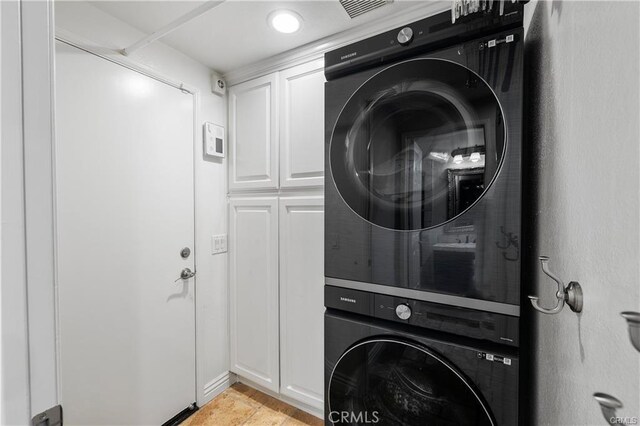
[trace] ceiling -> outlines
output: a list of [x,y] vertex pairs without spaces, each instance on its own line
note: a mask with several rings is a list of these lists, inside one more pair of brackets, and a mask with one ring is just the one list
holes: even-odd
[[[319,1],[299,0],[278,1],[274,0],[253,1],[239,0],[228,0],[185,24],[160,40],[165,43],[217,71],[223,74],[241,67],[326,37],[416,6],[418,2],[411,0],[399,0],[352,19],[348,15],[337,0],[323,0]],[[148,34],[157,30],[204,3],[203,1],[91,1],[90,3],[105,12]],[[268,13],[278,9],[288,9],[296,12],[303,17],[302,29],[295,34],[281,34],[271,29],[267,22]]]

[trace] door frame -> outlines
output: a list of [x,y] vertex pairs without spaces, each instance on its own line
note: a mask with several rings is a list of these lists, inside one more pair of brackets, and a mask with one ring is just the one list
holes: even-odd
[[24,188],[23,82],[22,55],[29,52],[30,44],[23,46],[22,39],[22,17],[20,1],[0,2],[0,39],[2,56],[0,61],[2,82],[1,113],[1,153],[0,157],[2,174],[1,185],[1,252],[1,277],[2,349],[0,356],[2,363],[0,369],[1,383],[0,424],[29,424],[31,412],[27,307]]
[[[55,42],[60,41],[188,93],[193,96],[193,118],[194,204],[197,196],[195,163],[198,159],[199,147],[199,120],[200,92],[197,88],[171,78],[114,51],[100,47],[71,33],[55,28],[53,0],[32,1],[19,0],[12,3],[20,10],[16,14],[20,30],[18,39],[9,41],[21,48],[22,116],[22,139],[12,141],[23,150],[21,169],[24,177],[24,182],[20,179],[2,181],[2,192],[19,191],[24,197],[24,205],[14,207],[21,210],[25,220],[20,227],[24,238],[6,238],[3,231],[3,246],[25,246],[24,252],[16,254],[25,265],[24,277],[17,276],[15,285],[22,289],[20,300],[16,297],[8,303],[14,304],[17,310],[24,305],[23,315],[12,317],[12,326],[24,330],[24,344],[9,348],[3,341],[3,351],[10,351],[11,356],[25,361],[20,375],[27,379],[24,385],[2,382],[2,401],[8,400],[4,393],[20,392],[22,411],[1,416],[14,423],[30,424],[32,417],[60,403],[59,344],[56,256],[57,235],[55,209]],[[195,395],[199,404],[205,384],[200,375],[202,358],[198,353],[202,343],[197,285],[197,279],[194,284],[195,362]],[[2,256],[2,272],[15,267]],[[194,211],[194,252],[198,249],[196,245],[197,225]],[[2,159],[4,167],[9,160]]]
[[29,375],[29,423],[34,415],[58,404],[58,390],[56,344],[56,333],[54,223],[55,217],[53,169],[54,113],[53,58],[53,1],[31,1],[21,0],[19,4],[22,48],[22,83],[24,207],[25,262],[26,270],[24,284],[25,303],[27,307],[26,325]]

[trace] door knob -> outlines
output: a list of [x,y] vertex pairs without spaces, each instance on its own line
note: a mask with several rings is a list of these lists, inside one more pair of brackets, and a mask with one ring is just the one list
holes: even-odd
[[190,268],[184,268],[181,272],[179,278],[174,281],[176,282],[180,280],[184,280],[192,278],[196,273],[195,271],[191,271]]

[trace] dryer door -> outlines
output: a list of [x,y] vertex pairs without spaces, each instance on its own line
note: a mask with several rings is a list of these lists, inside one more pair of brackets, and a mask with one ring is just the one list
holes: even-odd
[[340,113],[331,137],[330,158],[331,175],[342,198],[355,213],[370,223],[393,230],[417,230],[435,227],[452,220],[473,206],[483,195],[498,173],[505,150],[505,127],[501,107],[492,89],[478,74],[459,64],[442,59],[422,58],[407,61],[388,67],[367,80],[349,99]]
[[366,340],[348,349],[337,362],[329,381],[328,395],[329,419],[333,424],[365,424],[376,423],[388,425],[471,426],[495,425],[487,405],[469,380],[444,358],[420,345],[392,339],[381,338]]

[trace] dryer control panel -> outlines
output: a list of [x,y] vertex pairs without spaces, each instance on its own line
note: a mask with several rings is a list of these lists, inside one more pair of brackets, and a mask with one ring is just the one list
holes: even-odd
[[461,43],[493,33],[522,26],[524,11],[522,3],[506,2],[504,13],[501,17],[497,11],[463,19],[452,25],[451,20],[451,11],[446,11],[366,39],[336,49],[325,54],[325,77],[330,80],[364,69],[378,66],[407,57]]

